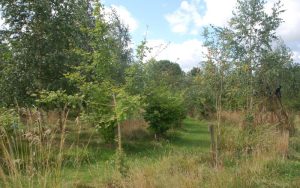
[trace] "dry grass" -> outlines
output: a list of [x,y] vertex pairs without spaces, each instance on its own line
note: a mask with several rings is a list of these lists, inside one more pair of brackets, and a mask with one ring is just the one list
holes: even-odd
[[[281,161],[276,153],[270,152],[272,153],[257,153],[251,157],[241,160],[235,159],[238,165],[230,166],[224,166],[221,168],[216,169],[211,167],[206,161],[201,160],[201,156],[190,154],[186,155],[181,153],[174,154],[164,157],[160,160],[152,164],[133,166],[129,171],[125,177],[113,174],[112,177],[104,182],[95,184],[99,187],[105,187],[110,188],[114,187],[123,188],[194,188],[199,187],[216,188],[239,187],[247,188],[250,187],[292,187],[292,185],[299,185],[299,181],[296,179],[290,182],[281,179],[280,175],[276,171],[280,170],[273,161]],[[270,170],[270,165],[273,170]]]
[[140,118],[136,119],[131,119],[127,120],[121,124],[122,128],[121,130],[122,132],[122,136],[127,139],[141,139],[148,135],[148,131],[147,129],[149,125],[148,124],[144,119]]
[[[62,177],[62,170],[64,159],[64,155],[70,151],[68,150],[73,150],[72,146],[68,147],[65,146],[65,141],[66,137],[65,132],[68,113],[66,113],[63,122],[63,130],[59,133],[55,132],[55,129],[47,128],[42,123],[41,116],[38,112],[37,120],[31,125],[22,126],[21,120],[22,116],[18,121],[13,124],[19,125],[12,130],[14,131],[8,131],[2,126],[0,121],[0,159],[1,164],[0,169],[0,187],[14,187],[19,188],[24,187],[28,188],[41,187],[61,187],[62,183],[61,179]],[[74,163],[80,160],[73,159]]]
[[[48,129],[39,129],[40,124],[35,123],[23,132],[13,136],[4,131],[1,132],[0,147],[1,164],[0,169],[0,187],[81,187],[156,188],[183,188],[206,187],[210,188],[237,187],[299,187],[300,162],[288,160],[290,150],[289,146],[290,136],[287,132],[279,132],[275,126],[266,125],[256,127],[252,130],[234,124],[223,126],[220,152],[220,168],[211,167],[209,153],[194,152],[186,150],[176,150],[162,156],[150,162],[145,162],[128,158],[129,163],[128,168],[125,174],[121,174],[110,166],[110,170],[103,169],[101,165],[95,164],[86,169],[84,173],[90,173],[93,179],[88,182],[81,182],[83,168],[80,164],[80,153],[75,152],[76,158],[71,159],[75,164],[70,170],[77,171],[78,177],[66,180],[62,176],[64,155],[75,150],[76,145],[70,145],[69,150],[65,143],[66,136],[64,131],[58,134]],[[123,123],[123,134],[130,138],[135,138],[141,135],[140,130],[146,131],[147,125],[143,120],[132,120]],[[241,112],[223,112],[224,121],[241,122]],[[299,139],[292,137],[295,150],[299,151],[300,145]],[[299,125],[300,120],[297,116],[294,124]],[[78,136],[82,130],[77,130]],[[66,126],[66,117],[63,125]],[[53,140],[58,137],[58,142]],[[144,160],[149,160],[148,155]],[[76,134],[73,129],[72,134]]]
[[229,122],[229,123],[241,126],[243,126],[244,122],[244,118],[240,118],[243,117],[245,117],[246,113],[241,111],[222,111],[221,114],[221,121],[224,122]]
[[[33,126],[38,122],[36,121],[41,121],[42,124],[47,125],[57,125],[59,122],[59,112],[57,111],[45,111],[41,109],[35,108],[21,108],[17,110],[20,118],[21,123],[28,126]],[[65,116],[66,116],[66,114],[62,115]]]
[[42,187],[46,187],[46,185],[52,185],[57,183],[55,178],[53,179],[57,174],[60,168],[56,155],[52,155],[56,153],[56,148],[53,148],[53,140],[54,136],[46,133],[41,133],[38,135],[32,132],[27,132],[24,134],[15,133],[11,135],[8,134],[4,131],[2,131],[1,136],[1,140],[0,147],[2,152],[1,157],[3,162],[1,165],[1,170],[0,178],[5,186],[10,187],[34,187],[38,185]]
[[181,153],[173,154],[163,157],[156,162],[151,165],[148,164],[144,165],[133,166],[126,175],[126,177],[116,175],[102,183],[102,187],[142,188],[170,187],[175,188],[188,188],[199,187],[203,179],[204,175],[204,168],[202,163],[201,156],[194,155],[190,154],[186,155]]
[[217,169],[211,166],[209,162],[209,155],[205,156],[198,153],[180,153],[178,152],[172,153],[150,164],[136,164],[131,166],[126,176],[115,175],[109,178],[100,185],[103,187],[138,188],[142,187],[149,188],[183,188],[204,187],[213,188],[236,187],[298,187],[300,178],[295,170],[300,166],[296,161],[288,161],[287,156],[289,144],[289,135],[287,131],[283,133],[277,130],[275,126],[268,125],[257,127],[253,130],[248,130],[232,125],[234,126],[226,126],[227,131],[223,132],[223,136],[220,160],[221,166]]

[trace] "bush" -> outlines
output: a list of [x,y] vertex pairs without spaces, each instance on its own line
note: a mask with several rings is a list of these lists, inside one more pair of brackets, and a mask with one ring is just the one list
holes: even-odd
[[0,127],[2,132],[4,131],[9,134],[13,132],[15,130],[19,128],[19,123],[18,125],[19,120],[18,116],[15,110],[11,109],[0,109]]
[[183,101],[182,97],[180,95],[171,93],[171,92],[163,88],[158,89],[154,90],[148,95],[147,95],[145,103],[146,103],[145,111],[144,116],[145,120],[149,122],[150,128],[157,136],[163,136],[170,127],[178,125],[185,118],[186,112]]
[[114,143],[115,139],[116,125],[116,121],[112,121],[105,124],[101,125],[97,127],[97,129],[100,133],[106,144],[110,144]]

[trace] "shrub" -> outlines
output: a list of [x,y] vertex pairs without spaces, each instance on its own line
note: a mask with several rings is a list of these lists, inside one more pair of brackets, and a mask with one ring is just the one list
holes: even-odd
[[19,123],[18,125],[19,120],[18,116],[15,110],[11,109],[0,109],[0,125],[2,133],[4,131],[9,134],[13,132],[15,130],[19,128]]
[[98,126],[97,125],[97,130],[99,131],[102,136],[102,139],[103,137],[105,143],[109,144],[114,143],[115,139],[116,123],[116,121],[112,121],[105,124],[102,124]]
[[147,95],[145,103],[146,103],[145,111],[144,116],[145,120],[149,122],[150,128],[155,134],[155,135],[160,136],[164,135],[167,130],[172,126],[178,125],[185,117],[186,113],[185,108],[183,104],[183,100],[180,95],[171,93],[171,92],[163,88],[158,89],[154,90],[148,95]]

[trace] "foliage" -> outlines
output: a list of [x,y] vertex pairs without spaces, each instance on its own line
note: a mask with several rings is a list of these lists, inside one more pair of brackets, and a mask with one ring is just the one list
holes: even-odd
[[136,95],[137,96],[130,95],[123,89],[118,89],[113,93],[116,93],[116,104],[114,104],[115,108],[115,115],[118,122],[122,122],[137,114],[142,106],[140,97]]
[[[127,27],[123,25],[114,11],[109,15],[104,15],[104,10],[101,4],[97,3],[96,4],[93,15],[95,19],[93,27],[89,28],[86,32],[89,42],[87,49],[79,50],[76,52],[84,58],[80,65],[79,65],[74,68],[76,71],[65,75],[71,84],[75,85],[77,92],[81,96],[83,96],[83,102],[84,110],[82,114],[83,119],[94,126],[99,131],[103,138],[108,143],[113,143],[115,136],[115,128],[117,123],[122,121],[129,117],[134,107],[133,103],[138,104],[139,99],[128,95],[126,93],[122,88],[126,79],[125,76],[125,72],[128,67],[131,60],[131,51],[129,47],[130,39]],[[114,94],[118,101],[117,105],[113,102]],[[134,103],[128,102],[131,100]]]
[[[83,84],[80,88],[83,96],[84,96],[83,102],[85,105],[84,111],[82,114],[83,119],[94,126],[100,133],[104,139],[108,143],[113,143],[115,136],[115,130],[117,122],[120,123],[129,118],[136,113],[137,113],[140,107],[140,100],[139,96],[132,96],[126,93],[124,89],[120,89],[116,88],[108,82],[105,82],[99,85],[94,83],[87,83]],[[116,100],[116,104],[114,101],[114,96]]]
[[[229,27],[217,27],[213,26],[205,28],[203,35],[205,39],[204,44],[208,49],[207,59],[200,68],[200,72],[199,76],[204,80],[204,84],[208,84],[209,97],[215,94],[222,97],[221,101],[223,108],[233,110],[247,109],[249,112],[255,110],[254,106],[259,104],[266,98],[275,93],[276,88],[282,86],[283,98],[287,100],[287,103],[294,103],[288,101],[295,100],[297,95],[292,88],[298,88],[295,84],[296,69],[292,59],[291,52],[279,38],[276,33],[276,30],[283,21],[280,17],[283,11],[281,2],[279,1],[274,4],[270,13],[266,13],[265,8],[266,2],[262,0],[242,0],[237,2],[237,6],[233,12],[233,16],[229,21]],[[205,70],[211,63],[214,68],[214,71]],[[204,74],[212,76],[205,78]],[[216,90],[216,88],[222,88],[222,90]],[[195,70],[193,74],[197,74]]]
[[100,85],[98,85],[91,83],[84,83],[80,88],[82,96],[84,96],[83,101],[85,106],[84,110],[81,115],[84,121],[92,124],[101,134],[106,141],[107,142],[114,142],[114,133],[116,122],[113,111],[112,95],[111,90],[111,84],[107,82]]
[[0,129],[1,134],[5,133],[12,134],[14,131],[19,129],[20,128],[19,119],[17,114],[15,110],[13,109],[7,109],[4,108],[0,109]]
[[219,92],[218,86],[219,74],[218,76],[217,67],[211,62],[205,62],[202,69],[195,69],[188,72],[187,81],[187,88],[185,92],[185,103],[189,110],[189,114],[194,117],[200,116],[206,118],[211,117],[216,110],[215,105],[215,100],[217,96],[218,90]]
[[43,108],[48,110],[70,108],[78,108],[82,106],[82,96],[77,95],[79,94],[71,95],[67,95],[65,91],[60,90],[54,91],[48,91],[42,90],[39,94],[39,98],[36,100],[39,105]]
[[151,48],[147,46],[147,42],[146,38],[137,46],[136,51],[136,55],[135,60],[126,70],[126,84],[125,86],[127,91],[131,94],[136,95],[140,95],[144,94],[147,85],[146,80],[147,82],[147,77],[146,74],[145,76],[147,64],[150,63],[146,61],[147,54],[151,52]]
[[147,63],[146,69],[145,67],[145,72],[147,80],[146,82],[148,86],[148,87],[152,87],[159,86],[167,87],[174,90],[182,89],[183,88],[182,84],[183,84],[182,80],[183,80],[184,73],[181,69],[179,65],[179,64],[172,62],[168,60],[163,60],[157,61],[153,59]]
[[[66,1],[62,2],[57,0],[52,1],[44,0],[37,2],[29,2],[25,0],[17,1],[6,1],[0,0],[1,10],[1,15],[8,27],[1,28],[2,37],[0,43],[9,47],[9,54],[13,54],[9,62],[5,67],[5,71],[2,76],[0,88],[6,96],[4,99],[6,104],[12,104],[15,97],[20,105],[33,104],[35,98],[32,98],[32,94],[44,89],[54,91],[59,89],[66,90],[70,93],[72,88],[64,77],[64,74],[71,71],[73,66],[77,64],[81,61],[81,57],[77,54],[75,49],[84,47],[84,34],[82,28],[86,28],[89,21],[87,14],[88,6],[87,1],[81,0],[76,2],[70,1]],[[8,54],[5,58],[9,58]],[[12,96],[12,98],[7,97]]]
[[185,108],[182,97],[178,94],[173,94],[165,88],[156,88],[150,92],[145,98],[145,109],[144,116],[145,120],[149,122],[150,128],[157,136],[161,136],[165,134],[168,129],[177,124],[181,122],[184,118],[186,114],[185,112]]
[[126,91],[133,95],[141,95],[144,93],[146,85],[146,81],[145,70],[144,65],[140,63],[135,63],[126,69],[126,86],[125,84]]

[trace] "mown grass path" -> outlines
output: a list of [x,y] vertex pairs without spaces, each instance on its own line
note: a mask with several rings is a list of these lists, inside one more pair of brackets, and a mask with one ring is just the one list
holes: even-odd
[[132,141],[124,141],[124,150],[128,157],[138,158],[145,157],[148,159],[150,159],[164,156],[165,155],[174,151],[201,152],[208,152],[210,147],[210,138],[208,130],[207,122],[189,118],[184,120],[182,128],[180,128],[173,130],[169,130],[166,138],[160,141],[156,141],[152,138]]
[[179,136],[178,136],[170,142],[173,145],[179,149],[186,149],[205,152],[208,152],[210,147],[210,138],[208,130],[207,122],[195,120],[196,119],[189,119],[191,118],[184,120],[184,125],[182,129],[178,130]]
[[[153,163],[163,157],[171,155],[176,155],[176,153],[197,153],[201,154],[209,152],[210,146],[210,138],[208,130],[207,122],[188,118],[184,120],[182,128],[169,131],[167,137],[159,141],[156,141],[152,138],[148,138],[136,140],[124,140],[124,144],[123,147],[126,154],[126,159],[130,166],[141,166]],[[64,168],[66,179],[72,181],[75,179],[86,183],[90,182],[97,176],[102,173],[108,175],[110,174],[107,167],[112,159],[116,149],[110,148],[97,147],[95,144],[88,147],[88,152],[92,160],[87,164],[81,165],[81,167],[74,169],[71,167]]]

